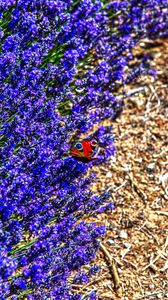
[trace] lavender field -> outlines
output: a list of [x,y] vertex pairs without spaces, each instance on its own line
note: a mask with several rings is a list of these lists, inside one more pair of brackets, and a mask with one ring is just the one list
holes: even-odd
[[[94,221],[87,221],[104,213],[110,214],[116,208],[112,190],[106,187],[95,191],[92,187],[97,181],[96,169],[107,166],[117,150],[114,144],[113,124],[122,115],[125,105],[123,100],[131,96],[129,86],[144,76],[157,76],[156,68],[152,65],[153,60],[148,50],[138,55],[134,50],[143,40],[165,39],[168,35],[168,0],[113,1],[99,0],[68,0],[64,1],[44,0],[0,0],[0,35],[1,39],[0,70],[0,198],[0,300],[30,299],[87,300],[104,299],[94,288],[84,295],[81,286],[93,280],[101,267],[93,262],[100,245],[100,238],[106,235],[106,223],[99,225]],[[79,289],[73,288],[79,285]]]

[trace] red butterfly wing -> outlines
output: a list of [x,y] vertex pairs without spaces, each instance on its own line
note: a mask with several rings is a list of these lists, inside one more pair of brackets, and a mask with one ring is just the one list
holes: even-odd
[[91,147],[90,142],[89,140],[83,140],[82,143],[84,155],[84,157],[88,159],[89,161],[91,159],[91,155],[93,151]]
[[70,153],[76,160],[80,161],[85,162],[85,163],[90,161],[94,159],[94,154],[96,154],[97,150],[97,141],[95,146],[92,144],[96,142],[93,140],[84,139],[84,140],[75,143],[72,147],[70,151]]

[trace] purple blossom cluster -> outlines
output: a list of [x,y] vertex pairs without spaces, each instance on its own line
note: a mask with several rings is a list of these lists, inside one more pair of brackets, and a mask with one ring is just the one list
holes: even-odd
[[[107,163],[109,158],[114,155],[113,139],[111,126],[99,126],[100,122],[107,119],[114,120],[122,110],[122,104],[116,96],[118,89],[135,80],[140,75],[149,70],[149,57],[143,56],[136,65],[129,62],[133,60],[132,48],[144,37],[155,38],[168,35],[168,4],[166,0],[117,1],[93,0],[10,0],[6,1],[0,0],[0,35],[1,39],[0,68],[0,170],[1,178],[0,199],[0,299],[44,299],[77,300],[82,298],[81,294],[73,292],[69,279],[75,270],[74,283],[85,283],[97,270],[96,266],[92,267],[87,274],[79,269],[94,258],[99,245],[97,239],[105,233],[105,227],[82,221],[82,216],[114,209],[109,199],[109,193],[94,195],[89,187],[96,177],[88,171],[93,164]],[[103,150],[95,161],[86,164],[78,161],[68,155],[68,149],[73,138],[80,138],[81,134],[87,136],[94,136]],[[97,124],[98,129],[92,134],[87,133]],[[86,299],[97,299],[93,291]]]

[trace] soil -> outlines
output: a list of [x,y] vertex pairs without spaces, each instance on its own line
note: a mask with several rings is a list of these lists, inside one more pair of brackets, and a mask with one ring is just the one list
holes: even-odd
[[107,233],[101,243],[95,262],[101,266],[101,270],[91,282],[78,288],[83,295],[83,299],[86,299],[92,290],[97,291],[100,300],[131,300],[148,299],[152,300],[161,299],[168,299],[168,200],[168,96],[168,40],[159,40],[154,42],[150,41],[145,41],[140,44],[141,50],[146,51],[153,56],[152,65],[157,71],[157,77],[149,76],[144,76],[137,81],[133,86],[128,86],[128,92],[133,95],[125,100],[125,108],[122,114],[113,124],[113,131],[115,135],[116,155],[110,159],[109,165],[95,168],[98,175],[98,181],[94,187],[95,191],[111,190],[115,208],[113,212],[101,214],[95,217],[90,218],[89,221],[93,221],[100,225],[106,225]]

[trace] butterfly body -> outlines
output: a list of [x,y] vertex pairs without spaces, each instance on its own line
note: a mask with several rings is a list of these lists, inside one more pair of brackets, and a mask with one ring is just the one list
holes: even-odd
[[95,159],[98,151],[98,145],[96,140],[92,139],[83,139],[82,141],[78,141],[73,144],[70,150],[70,155],[72,155],[76,160],[81,161],[85,163],[86,163]]

